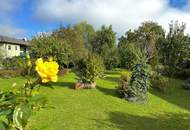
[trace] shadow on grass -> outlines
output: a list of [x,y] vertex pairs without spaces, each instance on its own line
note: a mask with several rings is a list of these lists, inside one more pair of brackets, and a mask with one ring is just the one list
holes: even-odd
[[106,71],[105,74],[108,75],[120,75],[122,73],[119,71]]
[[101,86],[96,86],[97,89],[101,92],[106,95],[109,95],[115,97],[119,97],[117,93],[116,94],[116,89],[106,88],[105,88]]
[[113,129],[128,130],[190,130],[190,114],[180,114],[168,113],[161,115],[152,115],[152,117],[142,116],[128,114],[120,112],[112,112],[108,114],[108,119],[103,120],[99,119],[93,119],[98,127],[98,126],[103,127],[103,126],[107,128],[108,127]]
[[102,79],[108,81],[112,82],[116,82],[116,84],[119,80],[119,77],[115,77],[107,76],[104,78]]
[[51,84],[54,86],[62,87],[66,87],[72,89],[74,89],[74,82],[58,82]]
[[162,99],[167,101],[168,102],[178,106],[179,107],[180,107],[189,111],[190,111],[190,91],[184,90],[181,88],[175,88],[175,89],[170,92],[171,93],[165,93],[157,91],[159,90],[151,89],[149,91],[150,93]]

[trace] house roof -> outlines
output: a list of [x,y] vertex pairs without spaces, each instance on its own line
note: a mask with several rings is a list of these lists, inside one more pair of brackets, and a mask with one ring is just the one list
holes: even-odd
[[0,35],[0,43],[3,42],[7,43],[16,44],[20,45],[29,46],[29,42],[24,39],[18,39],[5,36]]

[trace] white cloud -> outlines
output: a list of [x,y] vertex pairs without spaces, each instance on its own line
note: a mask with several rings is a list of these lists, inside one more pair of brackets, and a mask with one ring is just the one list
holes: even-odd
[[0,10],[1,14],[3,12],[8,12],[13,10],[14,9],[18,8],[20,4],[24,2],[24,0],[0,0]]
[[0,35],[10,36],[15,37],[21,37],[25,36],[25,35],[27,31],[24,29],[19,28],[14,26],[14,20],[11,19],[11,13],[20,8],[20,7],[23,3],[23,2],[27,0],[0,0],[0,20],[1,18],[0,23]]
[[[190,20],[190,10],[183,11],[181,10],[175,9],[169,6],[169,0],[38,0],[36,4],[37,6],[35,9],[35,16],[39,19],[48,22],[55,21],[59,22],[68,23],[76,23],[82,21],[86,21],[92,24],[97,28],[103,24],[112,24],[115,31],[122,35],[126,31],[131,28],[133,29],[138,27],[141,22],[149,20],[155,21],[161,24],[167,31],[168,23],[172,20],[179,20],[179,22],[183,22],[188,23]],[[190,25],[187,25],[187,32],[190,33]],[[189,7],[190,3],[186,8]]]
[[26,35],[27,31],[28,30],[18,28],[10,25],[11,24],[0,24],[0,35],[2,35],[14,37],[18,37],[22,38]]

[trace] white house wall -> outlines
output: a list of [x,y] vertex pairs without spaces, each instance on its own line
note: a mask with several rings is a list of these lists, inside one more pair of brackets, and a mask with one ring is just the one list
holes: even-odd
[[1,51],[5,57],[9,57],[20,56],[20,45],[12,44],[4,43],[3,46],[1,42]]

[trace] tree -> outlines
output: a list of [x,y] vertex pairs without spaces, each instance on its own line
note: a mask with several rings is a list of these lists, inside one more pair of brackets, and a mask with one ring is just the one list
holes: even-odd
[[100,54],[105,53],[105,50],[103,49],[108,48],[112,48],[116,47],[116,34],[113,30],[111,25],[108,27],[107,27],[103,25],[101,28],[101,30],[98,30],[96,33],[96,34],[93,44],[93,51],[96,53]]
[[111,69],[113,67],[117,66],[116,63],[118,63],[118,57],[117,59],[118,55],[116,45],[116,34],[113,30],[111,24],[109,27],[103,26],[102,27],[100,31],[99,29],[96,33],[96,35],[94,39],[93,46],[93,52],[94,52],[102,56],[104,61],[104,63],[107,69]]
[[81,22],[81,23],[74,25],[73,28],[77,33],[81,35],[84,41],[85,47],[90,51],[92,51],[92,42],[95,36],[95,34],[96,34],[94,29],[92,25],[91,25],[86,22]]
[[71,55],[72,57],[72,49],[70,45],[66,43],[68,42],[66,41],[64,41],[52,36],[49,36],[43,35],[39,37],[34,37],[31,42],[31,46],[30,50],[33,58],[37,58],[41,57],[43,58],[52,57],[56,58],[60,66],[61,67],[68,66],[69,63],[72,62]]
[[159,52],[160,52],[161,60],[164,65],[168,65],[169,67],[170,76],[175,76],[173,75],[179,71],[179,70],[183,69],[185,63],[187,63],[189,58],[190,58],[190,44],[188,36],[186,36],[184,35],[185,25],[184,23],[180,24],[179,25],[178,21],[175,22],[171,22],[169,25],[169,33],[168,33],[166,38],[161,38],[158,44]]
[[144,54],[144,53],[140,48],[138,45],[139,44],[131,43],[127,43],[129,44],[124,45],[126,44],[119,44],[119,54],[120,66],[130,70],[132,70],[132,69],[134,66],[140,59]]
[[139,44],[142,49],[145,53],[148,59],[150,59],[154,57],[157,51],[156,46],[157,41],[162,37],[166,36],[165,35],[164,29],[161,26],[154,22],[143,22],[141,26],[139,26],[137,30],[132,31],[130,30],[126,32],[125,36],[121,37],[120,40],[120,46],[121,44],[134,43]]
[[62,27],[58,28],[60,29],[55,30],[52,34],[52,36],[57,38],[58,39],[62,41],[64,41],[70,46],[71,46],[73,53],[72,58],[74,62],[75,62],[80,59],[81,59],[87,55],[87,49],[85,48],[84,41],[81,35],[79,35],[79,33],[71,27],[66,27],[68,28]]

